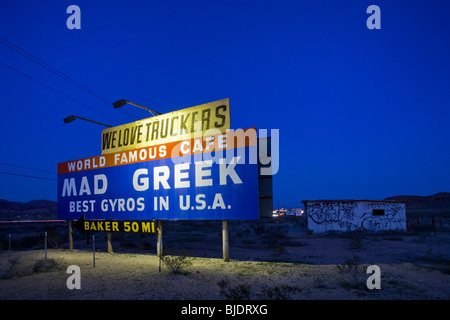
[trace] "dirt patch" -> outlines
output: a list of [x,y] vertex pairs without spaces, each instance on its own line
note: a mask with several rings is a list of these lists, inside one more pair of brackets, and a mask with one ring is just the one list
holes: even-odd
[[[92,247],[83,240],[78,239],[75,245],[78,250],[70,251],[64,248],[48,250],[47,258],[57,262],[58,268],[37,272],[34,268],[36,262],[44,258],[44,249],[0,253],[0,299],[29,299],[33,300],[46,299],[94,299],[210,300],[245,299],[257,300],[286,299],[292,300],[309,299],[376,299],[448,299],[450,295],[450,236],[449,231],[369,234],[364,233],[313,235],[295,221],[282,220],[269,223],[269,228],[261,222],[231,223],[230,263],[221,260],[220,222],[216,224],[206,224],[166,223],[164,230],[164,254],[186,255],[190,262],[184,269],[174,273],[162,263],[156,255],[154,238],[133,235],[133,239],[122,236],[114,236],[114,254],[105,253],[106,245],[99,234],[94,269]],[[368,290],[366,283],[369,276],[366,272],[368,265],[379,265],[381,273],[381,289]],[[68,289],[66,283],[70,274],[65,272],[69,265],[79,265],[81,274],[81,289]],[[143,247],[140,242],[148,244]]]

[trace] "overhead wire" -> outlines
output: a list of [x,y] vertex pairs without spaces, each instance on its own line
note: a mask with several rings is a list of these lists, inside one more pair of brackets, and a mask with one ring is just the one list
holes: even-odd
[[116,122],[120,122],[115,119],[104,113],[84,103],[64,93],[59,90],[52,87],[33,77],[9,65],[1,61],[0,60],[0,64],[21,75],[40,84],[57,93],[69,99],[86,107],[95,112],[99,113],[108,118]]
[[[30,112],[39,117],[53,121],[63,121],[57,117],[53,114],[46,113],[45,111],[37,111],[29,106],[27,106],[4,95],[0,95],[1,100],[0,104],[8,105],[14,108],[20,109],[27,112]],[[77,130],[90,137],[94,134],[94,130],[90,131],[87,127],[74,126],[70,127]],[[47,98],[30,90],[26,88],[25,89],[32,93],[45,98]],[[47,100],[51,101],[50,99]]]
[[[103,102],[111,106],[113,102],[109,99],[89,88],[83,84],[64,73],[58,70],[42,60],[8,40],[0,36],[0,43],[24,57],[35,63],[55,75]],[[107,114],[90,106],[47,84],[42,81],[35,78],[26,73],[15,68],[10,65],[0,61],[0,64],[9,69],[43,86],[73,101],[118,123],[121,123]],[[55,181],[55,179],[46,178],[37,176],[21,174],[3,171],[0,171],[1,174],[5,174],[25,177]],[[0,164],[23,169],[33,170],[55,174],[54,172],[22,166],[5,163],[0,163]],[[118,110],[131,118],[138,117],[134,114],[126,110]],[[26,107],[19,103],[13,102],[17,107]],[[42,97],[43,96],[26,88],[22,87],[27,90]],[[4,101],[2,102],[10,105],[12,104]]]
[[[16,82],[1,76],[0,77],[1,80],[6,81],[15,86],[20,88],[22,90],[28,91],[34,95],[44,99],[56,105],[60,105],[61,103],[47,96],[30,89],[30,88],[23,86]],[[38,112],[42,112],[41,110]]]
[[30,175],[19,174],[15,173],[0,171],[0,174],[2,174],[18,176],[32,178],[40,179],[45,180],[53,181],[57,181],[57,179],[48,178],[36,176]]
[[13,167],[25,169],[31,170],[38,171],[46,173],[56,174],[56,172],[52,171],[51,171],[40,169],[17,165],[8,163],[0,162],[0,165],[8,166]]
[[28,52],[9,41],[1,36],[0,37],[0,43],[8,47],[14,51],[34,62],[44,68],[61,78],[71,83],[77,87],[106,103],[111,105],[113,102],[77,81],[60,71]]
[[[23,49],[4,38],[0,36],[0,43],[19,54],[37,64],[53,74],[57,76],[94,97],[111,106],[113,102],[107,98],[91,89],[60,71]],[[26,73],[15,68],[10,65],[0,61],[1,65],[35,82],[71,100],[76,103],[80,104],[87,108],[104,116],[117,123],[121,123],[119,121],[79,100],[74,98],[67,94],[33,77]],[[56,179],[47,178],[33,175],[29,175],[9,172],[4,171],[0,171],[0,174],[4,174],[45,180],[56,181]],[[55,174],[54,172],[33,168],[5,163],[0,163],[0,164],[23,169],[33,170]],[[136,115],[126,110],[118,110],[131,118],[137,117]],[[43,96],[28,89],[27,90],[42,97]],[[19,107],[24,106],[16,102],[14,104]],[[10,103],[3,101],[3,103],[10,104]]]
[[[64,73],[58,70],[47,63],[40,59],[6,39],[0,36],[0,43],[26,58],[28,59],[68,82],[80,89],[88,93],[103,102],[111,106],[113,102],[107,98],[84,85],[76,80],[75,80]],[[132,113],[123,109],[119,110],[119,111],[127,115],[131,118],[137,117]]]

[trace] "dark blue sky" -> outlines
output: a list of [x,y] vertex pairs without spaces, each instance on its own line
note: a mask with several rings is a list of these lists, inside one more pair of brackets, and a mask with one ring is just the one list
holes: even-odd
[[[3,1],[0,5],[0,36],[112,101],[127,99],[161,112],[168,112],[230,97],[231,128],[280,129],[280,168],[274,179],[274,204],[295,207],[304,199],[377,198],[406,194],[425,195],[450,191],[450,17],[450,1],[367,1],[361,0],[231,1],[57,1]],[[0,171],[56,179],[56,166],[58,162],[100,155],[101,127],[81,120],[65,125],[61,119],[73,114],[113,125],[131,122],[149,116],[146,111],[130,106],[117,111],[109,104],[68,83],[0,43],[0,132],[1,138]],[[15,201],[42,199],[56,200],[56,182],[23,177],[0,174],[0,198]],[[366,26],[367,6],[377,4],[381,10],[381,30],[369,30]],[[68,30],[66,8],[73,3],[81,8],[81,30]],[[10,164],[54,172],[50,173],[9,166]],[[33,81],[30,76],[61,93]]]

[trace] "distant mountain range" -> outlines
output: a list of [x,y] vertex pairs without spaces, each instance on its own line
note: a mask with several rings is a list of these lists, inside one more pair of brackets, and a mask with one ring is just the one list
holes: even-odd
[[[35,200],[27,202],[13,202],[1,199],[0,200],[0,220],[31,219],[53,219],[57,217],[57,204],[55,201],[43,200]],[[443,192],[428,196],[418,196],[406,195],[389,197],[384,200],[392,200],[404,202],[406,203],[407,214],[435,214],[450,215],[450,193]]]
[[443,192],[428,196],[413,196],[409,195],[389,197],[384,200],[392,200],[401,201],[406,203],[406,208],[407,214],[435,214],[450,215],[450,193]]
[[0,220],[30,219],[43,219],[56,218],[57,214],[57,204],[55,201],[43,200],[35,200],[27,202],[13,202],[1,199],[0,200]]

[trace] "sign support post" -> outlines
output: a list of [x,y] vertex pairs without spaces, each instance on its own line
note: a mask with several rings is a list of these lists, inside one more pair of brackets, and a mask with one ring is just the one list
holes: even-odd
[[162,220],[158,220],[157,223],[157,256],[160,258],[162,258],[163,254],[163,247],[162,230]]
[[95,235],[92,235],[93,249],[93,268],[95,268]]
[[223,260],[226,262],[230,261],[229,260],[229,220],[222,220],[222,232],[223,252]]
[[113,253],[112,238],[113,237],[112,232],[108,232],[107,235],[107,252],[109,253]]
[[69,225],[68,229],[69,228],[68,232],[69,238],[69,249],[71,252],[74,248],[73,237],[73,220],[69,220]]

